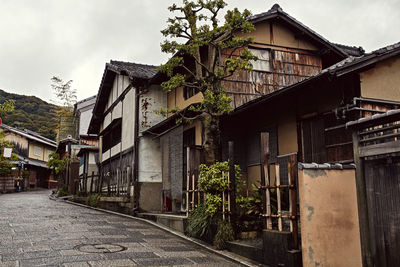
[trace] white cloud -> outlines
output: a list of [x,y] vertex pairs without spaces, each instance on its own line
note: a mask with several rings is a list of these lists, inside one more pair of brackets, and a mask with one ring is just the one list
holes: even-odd
[[[165,26],[165,22],[169,15],[167,8],[172,1],[159,0],[143,1],[121,0],[117,1],[107,0],[0,0],[0,33],[2,37],[0,43],[0,88],[10,92],[37,96],[45,100],[53,99],[49,79],[54,75],[58,75],[65,80],[74,79],[73,85],[77,90],[79,99],[97,94],[105,63],[112,59],[157,65],[164,62],[169,57],[161,53],[159,45],[162,40],[161,30]],[[327,1],[310,0],[306,1],[282,0],[277,1],[285,11],[329,40],[349,45],[362,46],[368,51],[399,41],[397,32],[400,27],[400,5],[398,0],[378,1],[347,0]],[[255,14],[267,11],[276,2],[261,0],[246,1],[238,0],[228,0],[228,8],[237,7],[241,10],[247,8]]]

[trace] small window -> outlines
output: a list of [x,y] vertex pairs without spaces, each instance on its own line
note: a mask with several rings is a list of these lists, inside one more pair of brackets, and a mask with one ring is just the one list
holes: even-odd
[[104,153],[105,152],[114,146],[121,142],[122,125],[120,120],[119,122],[112,126],[110,130],[106,132],[103,136],[102,152]]
[[188,87],[184,87],[184,98],[185,100],[190,98],[195,95],[199,92],[198,88]]
[[[190,98],[195,95],[199,92],[198,88],[187,86],[185,86],[183,90],[184,98],[185,100]],[[187,79],[187,82],[190,83],[194,81],[193,77],[191,77]]]
[[42,148],[38,146],[34,146],[34,155],[37,156],[41,156],[42,154]]
[[251,61],[253,68],[253,70],[258,71],[271,71],[270,54],[271,54],[270,50],[262,49],[251,48],[249,49],[253,54],[259,58],[257,60]]

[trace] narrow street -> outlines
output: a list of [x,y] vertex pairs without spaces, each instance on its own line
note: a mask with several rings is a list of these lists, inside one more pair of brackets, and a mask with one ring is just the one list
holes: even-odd
[[0,195],[0,266],[129,266],[174,265],[235,266],[236,264],[211,253],[200,247],[149,224],[133,219],[126,218],[72,205],[67,203],[49,200],[50,191],[46,190],[8,194]]

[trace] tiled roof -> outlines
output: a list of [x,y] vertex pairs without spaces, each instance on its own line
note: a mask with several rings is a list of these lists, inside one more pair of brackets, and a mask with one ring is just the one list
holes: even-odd
[[363,54],[364,50],[360,47],[356,47],[348,46],[332,43],[316,32],[285,12],[283,10],[278,4],[274,4],[271,9],[266,12],[261,13],[253,16],[248,20],[253,23],[255,23],[267,19],[280,16],[285,17],[290,20],[292,24],[296,24],[318,39],[322,42],[327,44],[339,51],[345,55],[355,56],[359,56]]
[[127,62],[111,60],[109,64],[108,62],[106,67],[117,72],[126,72],[130,77],[148,79],[152,77],[156,74],[157,70],[157,66],[140,64]]
[[362,62],[390,53],[394,52],[398,49],[400,53],[400,42],[394,44],[392,44],[365,54],[361,56],[355,57],[351,56],[327,68],[321,71],[321,73],[328,72],[335,72],[339,70],[343,69],[349,66],[355,65],[361,62]]
[[349,55],[352,56],[360,56],[364,54],[365,53],[364,49],[360,46],[361,47],[352,46],[342,45],[344,44],[333,43],[334,45],[338,47]]

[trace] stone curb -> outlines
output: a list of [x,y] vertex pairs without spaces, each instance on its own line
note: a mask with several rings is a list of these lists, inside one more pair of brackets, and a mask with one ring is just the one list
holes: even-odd
[[175,231],[151,221],[144,219],[125,214],[94,207],[88,206],[83,204],[77,203],[67,200],[65,200],[65,203],[87,208],[107,213],[115,215],[133,219],[147,223],[152,225],[183,239],[191,242],[207,250],[224,258],[235,262],[248,267],[262,266],[266,266],[266,265],[254,263],[235,254],[227,251],[222,251],[216,250],[207,244],[199,240],[185,236],[185,235],[179,232]]

